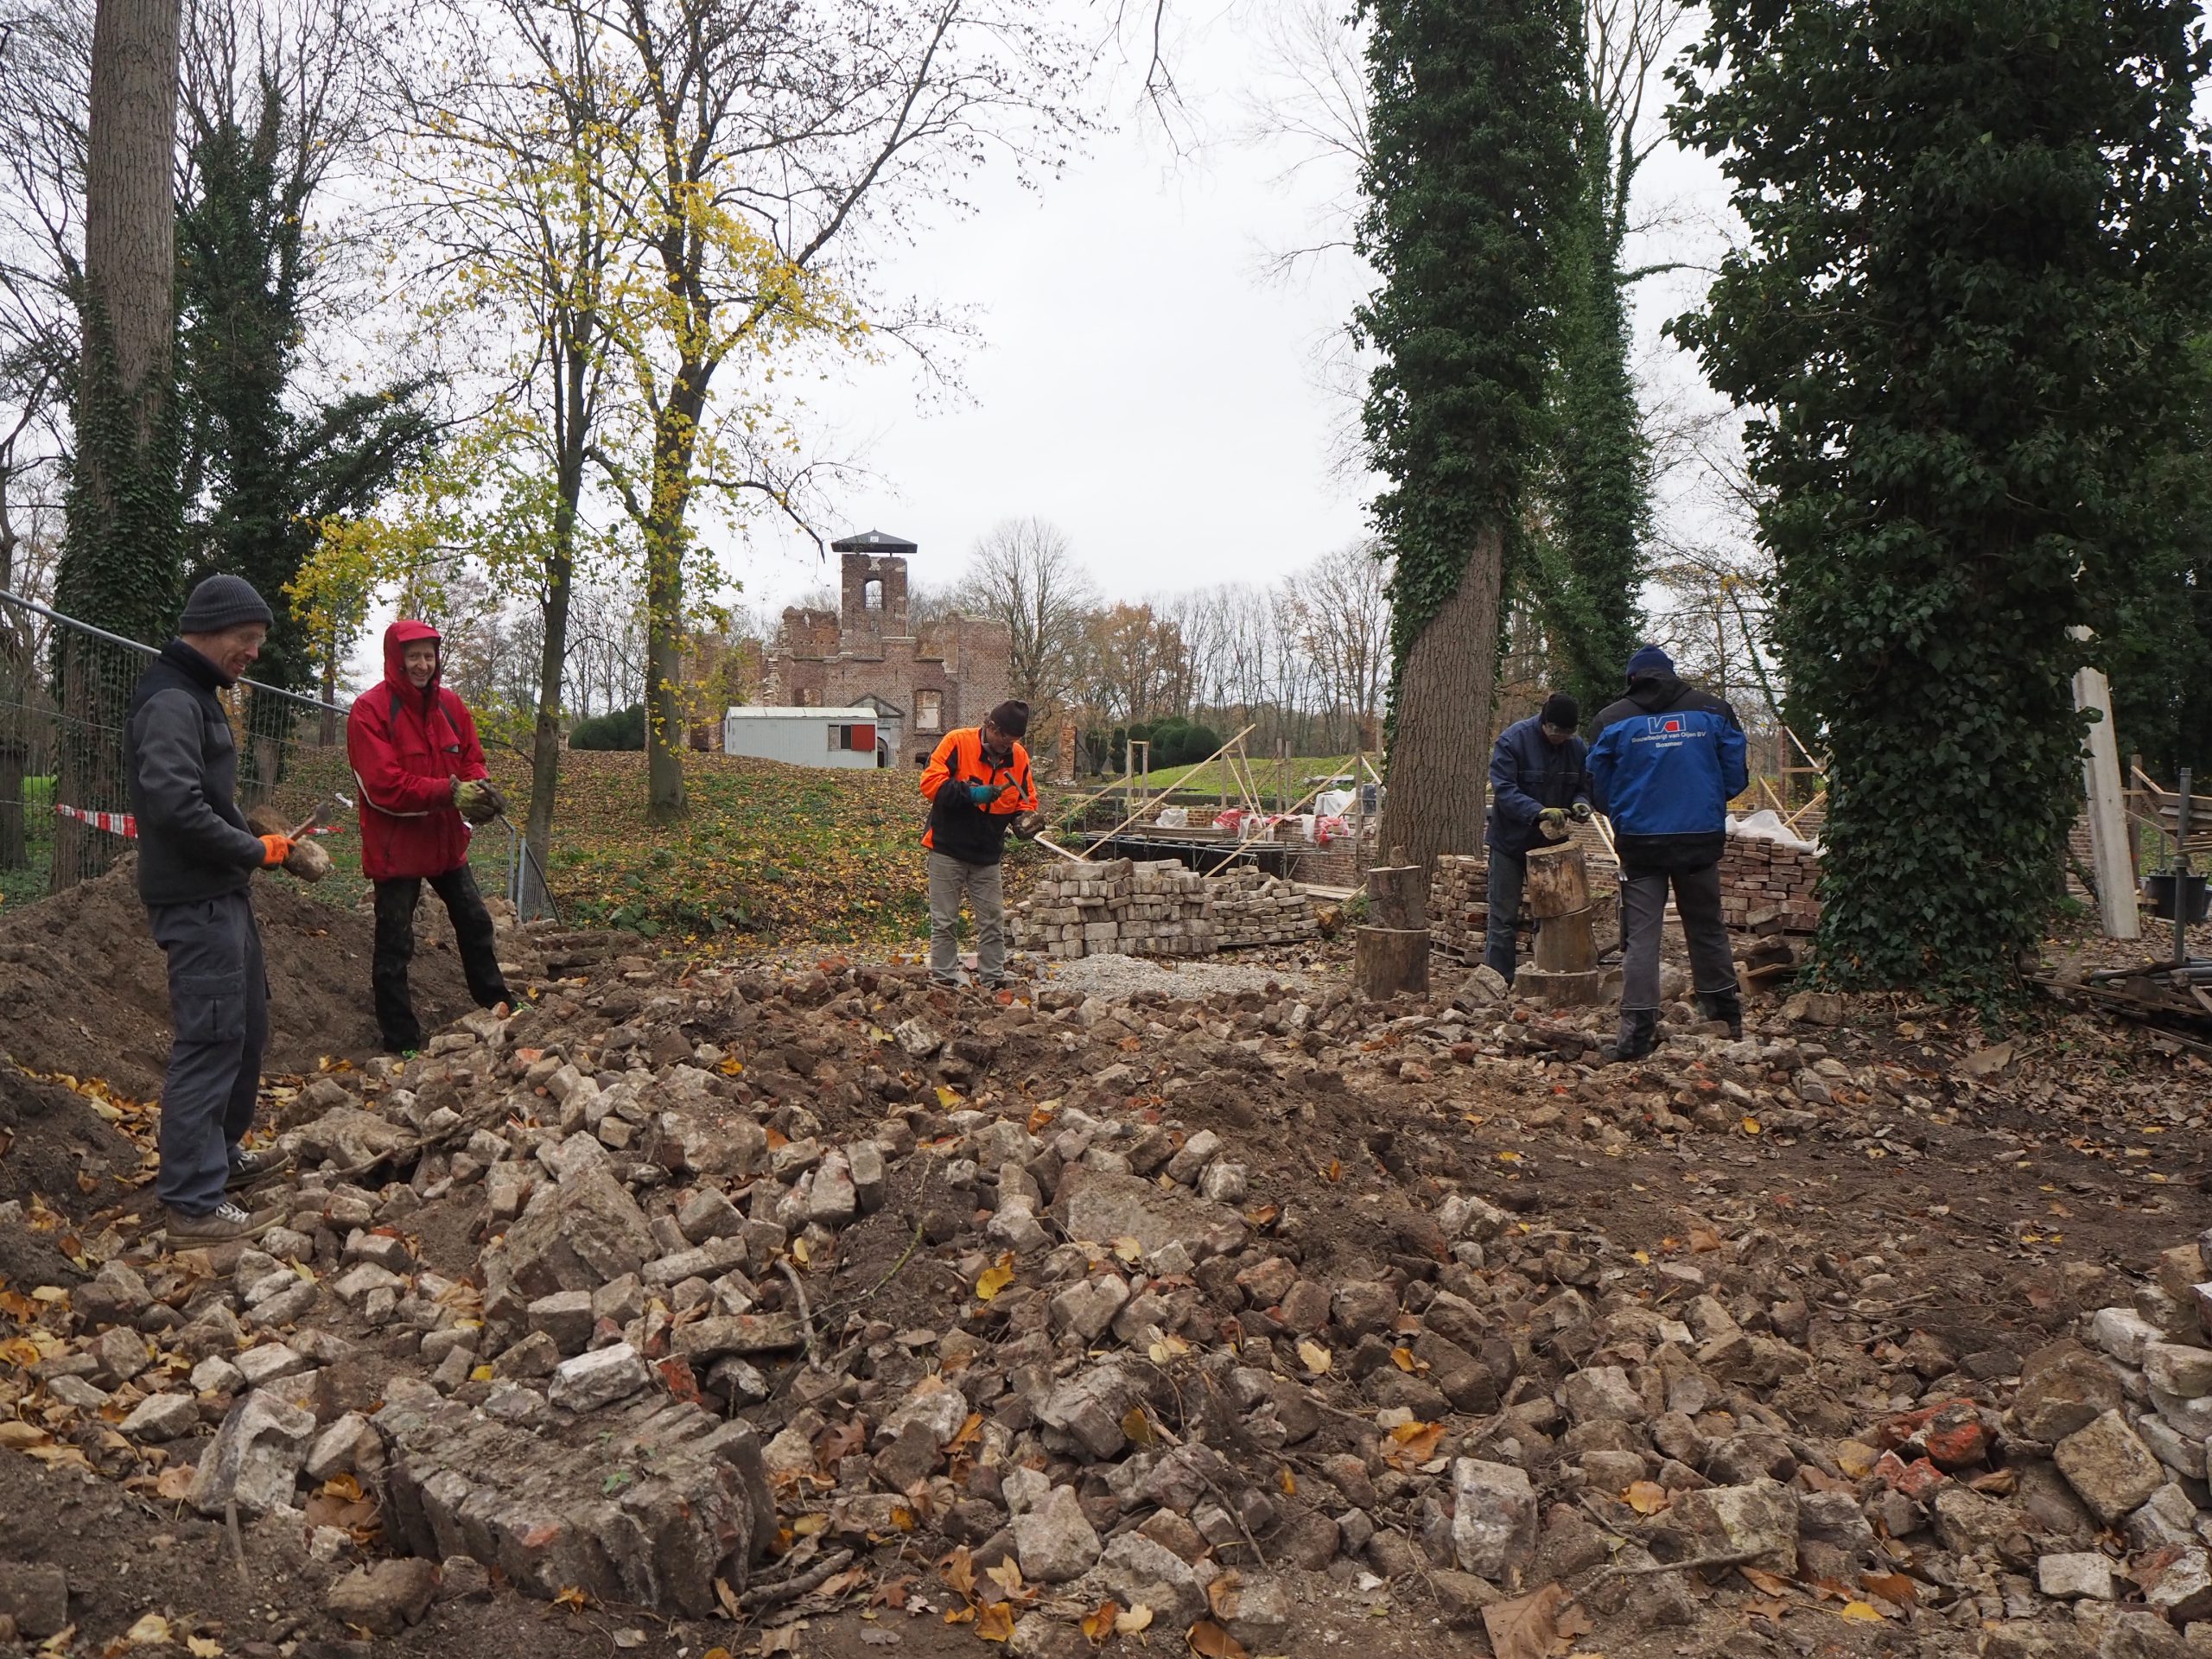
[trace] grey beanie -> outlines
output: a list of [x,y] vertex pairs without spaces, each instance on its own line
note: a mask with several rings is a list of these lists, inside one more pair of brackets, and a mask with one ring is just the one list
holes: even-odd
[[251,622],[273,626],[273,612],[253,587],[242,577],[219,573],[204,579],[194,588],[179,623],[181,634],[211,634]]

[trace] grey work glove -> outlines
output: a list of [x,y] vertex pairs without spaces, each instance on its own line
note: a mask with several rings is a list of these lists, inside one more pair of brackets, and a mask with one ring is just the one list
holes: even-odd
[[1565,839],[1568,833],[1567,810],[1553,807],[1542,810],[1538,816],[1537,823],[1540,830],[1547,839],[1554,842]]
[[1569,810],[1570,816],[1577,823],[1586,823],[1591,821],[1593,816],[1592,809],[1587,801],[1577,800]]

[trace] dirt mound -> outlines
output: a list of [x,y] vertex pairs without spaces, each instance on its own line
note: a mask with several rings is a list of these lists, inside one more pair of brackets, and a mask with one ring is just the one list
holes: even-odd
[[[134,883],[134,864],[127,861],[98,880],[0,916],[0,1048],[29,1070],[104,1078],[121,1092],[143,1098],[157,1091],[171,1036],[163,957],[151,938]],[[264,1068],[270,1073],[308,1071],[326,1054],[360,1058],[374,1051],[377,1035],[368,995],[373,924],[367,916],[324,904],[287,879],[263,878],[254,885],[253,900],[263,935],[271,989],[271,1041]],[[425,1029],[435,1030],[470,1007],[443,910],[433,902],[419,912],[412,984]]]

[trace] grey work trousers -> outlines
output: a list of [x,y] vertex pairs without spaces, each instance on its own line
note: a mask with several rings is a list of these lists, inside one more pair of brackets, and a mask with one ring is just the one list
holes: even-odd
[[1526,859],[1524,854],[1510,853],[1494,847],[1490,849],[1487,894],[1488,915],[1484,962],[1511,985],[1516,975],[1517,916],[1522,900],[1526,874]]
[[930,966],[932,978],[943,984],[957,984],[960,979],[957,940],[958,917],[964,892],[975,924],[977,945],[977,977],[984,985],[997,986],[1005,978],[1006,945],[1001,865],[972,865],[931,850],[927,856],[928,894],[931,924]]
[[263,949],[249,895],[243,891],[202,901],[149,906],[151,932],[166,954],[174,1038],[160,1101],[156,1195],[162,1203],[188,1216],[205,1215],[223,1201],[231,1159],[253,1121],[263,1055],[268,1040],[268,988]]
[[1734,990],[1737,985],[1732,945],[1722,918],[1720,882],[1717,863],[1686,872],[1623,871],[1621,887],[1625,920],[1622,1013],[1656,1011],[1660,1006],[1661,947],[1666,904],[1670,881],[1690,956],[1694,991],[1702,995]]

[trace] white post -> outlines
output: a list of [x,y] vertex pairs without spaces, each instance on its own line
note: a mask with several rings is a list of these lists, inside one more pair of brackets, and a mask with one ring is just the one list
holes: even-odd
[[2074,695],[2077,709],[2095,710],[2101,717],[2089,728],[2084,746],[2082,765],[2092,845],[2092,862],[2105,935],[2116,940],[2133,940],[2141,937],[2136,879],[2126,823],[2118,749],[2107,677],[2100,671],[2084,666],[2074,677]]

